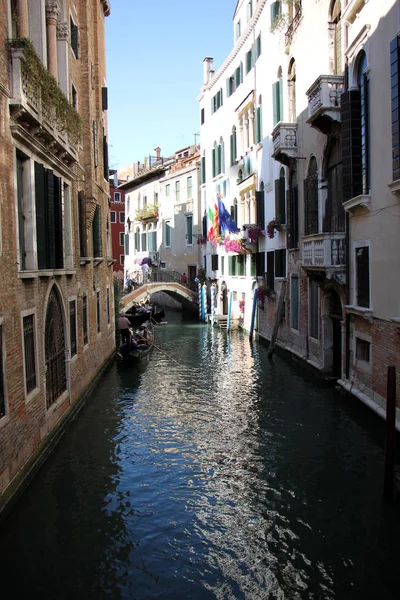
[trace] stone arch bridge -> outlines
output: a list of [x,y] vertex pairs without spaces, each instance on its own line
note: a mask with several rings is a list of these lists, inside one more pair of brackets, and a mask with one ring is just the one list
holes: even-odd
[[188,286],[177,281],[167,281],[151,280],[153,276],[149,276],[150,281],[149,281],[138,286],[133,290],[122,297],[120,301],[122,306],[123,311],[127,310],[134,302],[139,302],[145,300],[154,293],[158,292],[162,292],[166,293],[176,300],[181,303],[184,308],[197,312],[198,310],[198,291],[190,288],[195,288],[195,285]]

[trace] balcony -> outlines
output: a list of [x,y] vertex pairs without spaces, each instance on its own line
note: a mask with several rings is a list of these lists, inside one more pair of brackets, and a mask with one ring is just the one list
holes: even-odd
[[291,159],[297,158],[297,123],[287,123],[279,122],[272,131],[273,144],[274,148],[272,157],[276,160],[288,166]]
[[327,75],[320,75],[317,79],[307,91],[308,103],[308,117],[307,122],[313,127],[326,134],[330,133],[331,125],[333,121],[340,122],[340,99],[344,89],[344,83],[343,76]]
[[295,3],[295,14],[289,24],[285,34],[285,46],[289,46],[292,42],[295,33],[300,23],[302,16],[302,7],[301,2],[297,2],[299,3]]
[[[331,278],[335,273],[338,280],[337,274],[343,274],[345,265],[345,233],[322,233],[304,237],[302,244],[302,257],[303,255],[302,267],[307,271],[321,271],[323,275]],[[344,283],[344,281],[339,282]]]
[[29,41],[25,40],[14,40],[9,43],[11,65],[10,74],[11,78],[10,111],[14,121],[11,127],[14,136],[29,144],[40,147],[53,154],[67,165],[73,164],[78,161],[79,142],[81,133],[81,119],[58,86],[55,80],[49,73],[40,60]]

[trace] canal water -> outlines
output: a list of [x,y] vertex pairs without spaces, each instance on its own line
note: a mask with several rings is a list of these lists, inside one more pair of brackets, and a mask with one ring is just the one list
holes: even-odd
[[298,599],[381,600],[399,598],[400,580],[399,558],[400,506],[382,501],[384,434],[383,423],[357,402],[340,395],[300,367],[276,355],[271,363],[263,345],[250,345],[247,335],[235,331],[228,338],[226,332],[170,314],[168,324],[157,328],[156,343],[162,349],[137,366],[121,364],[112,365],[51,456],[0,529],[0,564],[1,598],[91,599],[246,600]]

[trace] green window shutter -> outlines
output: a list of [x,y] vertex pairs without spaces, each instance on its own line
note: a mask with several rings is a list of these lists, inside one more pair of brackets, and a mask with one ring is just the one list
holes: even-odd
[[243,62],[241,62],[240,65],[240,83],[243,83]]
[[215,177],[217,173],[216,171],[217,167],[217,162],[216,164],[217,159],[216,152],[216,148],[213,148],[212,153],[212,174],[213,178]]
[[233,274],[233,258],[232,256],[228,256],[228,275],[232,276]]
[[278,118],[279,116],[279,121],[283,120],[283,81],[282,77],[281,77],[278,82],[278,95],[279,93],[278,99],[279,113]]
[[274,181],[275,202],[275,219],[279,224],[280,222],[280,203],[279,205],[280,193],[279,191],[280,187],[280,179],[278,179]]
[[147,251],[147,236],[146,232],[143,232],[141,235],[141,250],[142,252]]
[[278,86],[278,82],[274,82],[272,86],[273,102],[273,125],[275,126],[278,122],[278,92],[277,90]]
[[230,78],[227,78],[226,81],[226,93],[227,97],[229,97],[231,93],[230,90]]
[[129,234],[125,234],[124,237],[124,252],[125,256],[129,255]]

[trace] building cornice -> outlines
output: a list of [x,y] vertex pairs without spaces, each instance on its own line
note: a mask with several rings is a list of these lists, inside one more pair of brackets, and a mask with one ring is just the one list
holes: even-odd
[[256,7],[255,13],[249,22],[246,29],[235,45],[228,56],[220,67],[216,72],[210,82],[204,85],[203,86],[200,94],[197,99],[199,102],[203,96],[203,92],[213,87],[225,72],[237,56],[251,35],[256,25],[267,2],[267,0],[260,0]]

